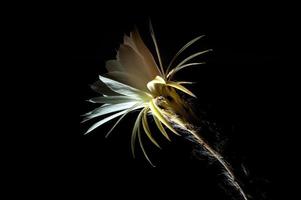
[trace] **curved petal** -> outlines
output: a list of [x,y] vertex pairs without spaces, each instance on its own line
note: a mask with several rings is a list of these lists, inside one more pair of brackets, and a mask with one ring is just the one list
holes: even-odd
[[193,97],[197,98],[192,92],[183,86],[175,82],[169,81],[165,84],[171,87],[173,87]]
[[[106,74],[105,75],[105,76],[117,81],[136,88],[143,91],[147,91],[147,88],[143,80],[139,76],[135,76],[124,71],[113,71]],[[135,83],[134,85],[132,84]]]
[[126,110],[119,112],[109,116],[101,120],[94,124],[86,131],[85,135],[92,131],[103,124],[113,119],[126,113],[128,111]]
[[105,64],[106,69],[110,72],[117,71],[124,71],[124,70],[121,64],[116,60],[109,60],[107,61],[106,62],[106,66]]
[[144,110],[145,109],[142,109],[139,114],[137,118],[136,119],[132,132],[131,139],[131,149],[133,157],[135,157],[135,144],[138,131],[139,130],[140,132],[140,126],[141,120]]
[[127,114],[136,109],[142,108],[141,107],[141,103],[137,103],[139,104],[136,104],[130,108],[128,109],[127,110],[117,121],[113,126],[108,132],[105,137],[107,138],[114,129]]
[[142,142],[140,129],[138,129],[138,138],[140,146],[145,157],[152,166],[155,167],[155,166],[151,161],[148,156],[145,150]]
[[137,102],[137,99],[131,97],[125,96],[103,96],[99,97],[96,97],[92,98],[89,100],[88,101],[92,103],[97,103],[114,104],[124,103],[133,102]]
[[99,75],[99,79],[106,84],[109,88],[115,92],[116,92],[123,95],[138,99],[141,99],[141,96],[144,96],[144,92],[140,90],[137,89],[114,80],[109,78],[104,77]]
[[167,78],[169,79],[173,79],[172,78],[176,73],[184,68],[191,66],[193,66],[205,64],[205,62],[200,62],[202,63],[190,63],[180,66],[177,67],[173,69],[167,74]]
[[177,135],[179,135],[176,131],[171,125],[165,118],[160,110],[160,108],[156,105],[154,101],[156,100],[154,99],[152,99],[149,104],[151,110],[153,115],[154,115],[169,129],[174,133]]
[[128,109],[138,103],[136,102],[125,102],[127,103],[111,104],[107,104],[104,106],[102,106],[91,111],[85,114],[84,116],[86,116],[84,120],[81,122],[84,122],[93,118],[94,118],[108,114],[119,111]]
[[153,137],[149,128],[149,126],[147,120],[147,113],[148,109],[145,109],[143,113],[142,122],[143,127],[146,134],[153,144],[154,144],[159,148],[161,148],[154,138]]
[[[140,77],[143,81],[144,86],[145,85],[150,81],[155,78],[155,76],[159,75],[159,73],[156,69],[156,67],[150,64],[149,64],[145,61],[143,56],[130,46],[128,45],[123,45],[125,44],[121,45],[120,46],[117,56],[117,61],[122,65],[123,69],[126,73],[131,74],[134,76]],[[131,85],[135,85],[135,82],[131,80],[128,81],[131,81]]]
[[145,62],[146,65],[150,71],[151,74],[156,75],[162,75],[157,65],[153,56],[149,50],[144,43],[137,29],[134,30],[136,31],[131,32],[131,34],[130,36],[140,54],[143,58]]
[[170,141],[171,141],[163,126],[158,118],[154,115],[152,115],[157,126],[157,127],[165,138]]
[[170,73],[169,72],[169,70],[173,63],[180,54],[190,46],[197,41],[204,37],[206,35],[202,35],[200,36],[199,36],[193,39],[184,45],[175,55],[170,62],[166,71],[166,74]]

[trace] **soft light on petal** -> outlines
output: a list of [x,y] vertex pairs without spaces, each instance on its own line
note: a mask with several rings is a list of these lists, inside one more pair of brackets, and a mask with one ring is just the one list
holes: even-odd
[[144,92],[135,88],[129,86],[122,83],[116,81],[112,79],[104,77],[99,75],[99,79],[106,84],[109,88],[118,93],[123,95],[128,96],[132,98],[141,99],[142,96],[145,96]]
[[85,114],[86,118],[82,121],[84,122],[90,119],[101,116],[115,112],[128,109],[138,103],[136,102],[126,102],[128,103],[112,104],[108,104],[95,109],[92,111]]
[[126,110],[119,112],[109,116],[101,120],[94,124],[86,131],[85,135],[89,133],[98,127],[107,122],[113,120],[113,119],[126,113],[128,111]]
[[159,119],[154,115],[153,116],[154,120],[158,128],[162,134],[167,140],[171,141],[169,137],[161,123]]
[[202,63],[191,63],[180,66],[177,67],[173,69],[167,74],[167,78],[169,79],[173,79],[171,78],[179,71],[187,67],[192,66],[201,65],[206,63],[204,62],[200,62]]
[[140,126],[141,120],[144,110],[145,109],[142,109],[139,114],[136,120],[132,131],[131,140],[131,149],[133,156],[134,158],[135,156],[135,144],[138,131],[139,129],[140,131]]
[[204,37],[206,35],[202,35],[200,36],[199,36],[193,39],[183,46],[175,55],[170,62],[166,71],[166,74],[170,73],[169,72],[169,70],[173,63],[180,54],[190,46],[197,41]]
[[132,111],[136,109],[142,108],[141,107],[141,103],[137,103],[139,104],[136,104],[127,110],[118,120],[106,135],[105,137],[107,138],[114,129],[126,115]]
[[197,98],[192,92],[183,86],[175,82],[169,81],[168,81],[166,85],[171,86],[169,87],[173,87],[191,96]]
[[89,102],[94,103],[98,103],[115,104],[124,103],[133,102],[137,102],[138,100],[134,98],[127,96],[102,96],[100,97],[95,97],[90,99]]
[[165,118],[160,110],[160,108],[156,105],[155,100],[156,99],[152,99],[149,104],[151,110],[153,115],[157,117],[164,125],[174,133],[177,135],[179,135],[176,131],[171,125]]
[[153,144],[154,144],[159,148],[161,148],[158,143],[157,143],[153,137],[149,128],[149,126],[147,120],[147,113],[148,109],[145,109],[143,113],[142,122],[143,127],[146,134]]

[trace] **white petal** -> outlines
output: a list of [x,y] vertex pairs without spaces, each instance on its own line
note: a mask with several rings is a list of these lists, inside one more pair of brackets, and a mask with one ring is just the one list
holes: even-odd
[[119,112],[105,118],[94,124],[89,128],[85,134],[87,134],[103,124],[113,119],[126,113],[128,111],[126,110]]
[[120,71],[113,71],[108,73],[104,75],[109,78],[117,81],[126,85],[128,85],[143,91],[148,91],[145,83],[143,79],[140,78],[142,77],[136,76],[135,76],[126,72]]
[[114,129],[126,115],[130,112],[134,110],[139,109],[143,107],[141,103],[136,103],[135,105],[125,111],[127,112],[123,114],[114,125],[106,135],[105,137],[108,137],[110,134]]
[[128,109],[138,103],[136,102],[130,102],[126,103],[122,103],[118,104],[107,105],[97,108],[90,112],[84,115],[87,117],[82,121],[84,122],[90,119],[101,116],[107,114],[119,111]]
[[92,90],[100,94],[108,95],[111,96],[115,96],[119,94],[115,92],[110,89],[106,84],[99,80],[98,80],[91,85],[90,86]]
[[140,99],[143,94],[143,92],[142,91],[132,87],[119,82],[99,75],[99,79],[106,84],[109,88],[118,93],[124,95],[129,96],[133,98]]
[[125,96],[102,96],[100,97],[95,97],[90,99],[89,102],[95,103],[99,103],[114,104],[122,103],[135,102],[138,100],[136,99],[131,97]]

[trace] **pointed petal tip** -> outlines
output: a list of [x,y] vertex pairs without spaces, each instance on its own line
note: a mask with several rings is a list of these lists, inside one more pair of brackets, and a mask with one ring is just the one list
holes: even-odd
[[89,129],[82,135],[86,135],[91,131]]
[[87,119],[83,119],[80,123],[82,124],[87,121]]

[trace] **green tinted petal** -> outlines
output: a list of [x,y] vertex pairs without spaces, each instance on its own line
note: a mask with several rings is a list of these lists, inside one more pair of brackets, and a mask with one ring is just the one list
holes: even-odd
[[167,140],[171,141],[169,137],[161,123],[159,119],[154,115],[153,116],[153,117],[158,128],[162,134]]
[[149,128],[149,126],[147,120],[147,113],[148,109],[145,109],[143,113],[142,122],[143,127],[146,134],[153,144],[154,144],[159,148],[161,148],[158,143],[157,143],[153,137]]

